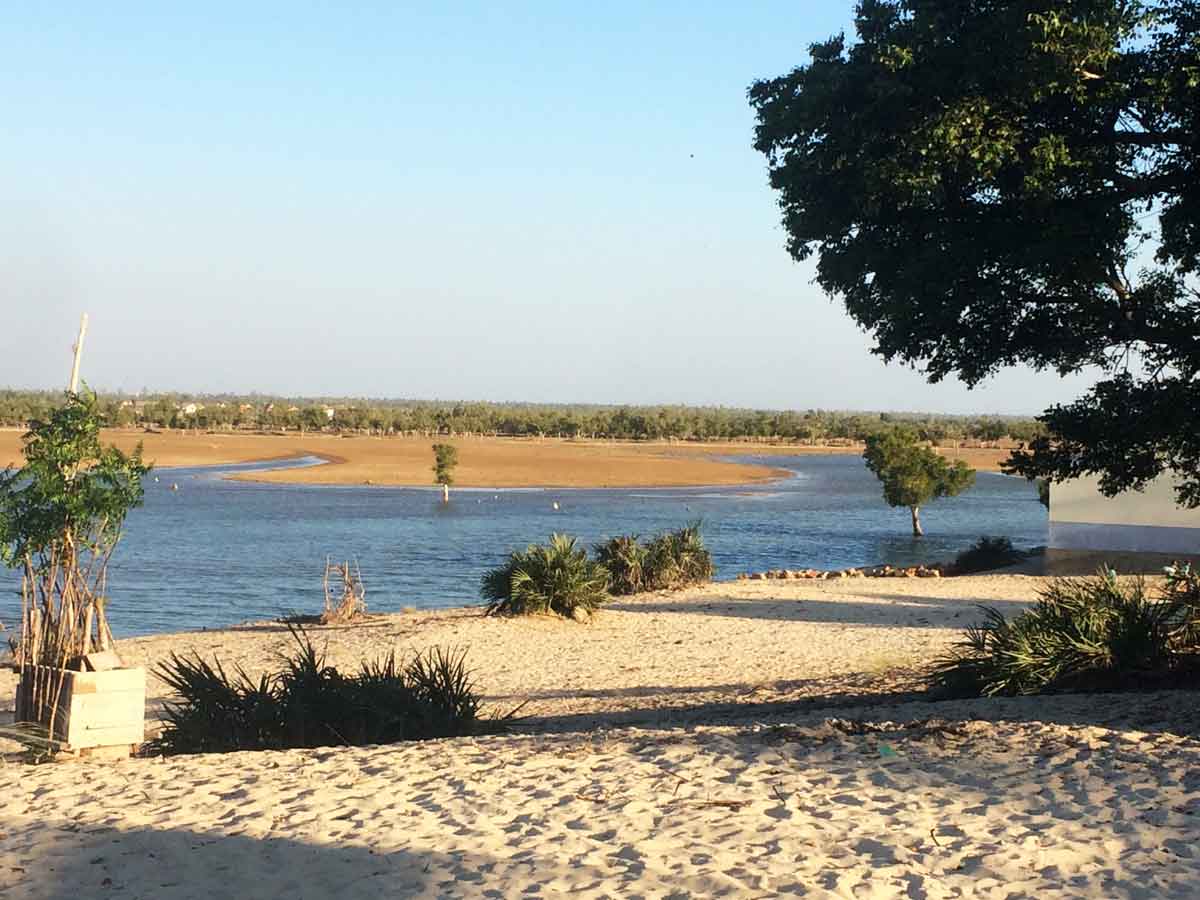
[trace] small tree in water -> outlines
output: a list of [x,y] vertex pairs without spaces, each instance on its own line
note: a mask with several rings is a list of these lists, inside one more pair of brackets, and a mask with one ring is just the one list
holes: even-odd
[[101,447],[99,436],[101,421],[94,393],[68,393],[66,403],[42,421],[35,420],[23,438],[24,468],[0,472],[0,562],[22,570],[22,628],[16,651],[22,677],[18,695],[18,720],[39,721],[55,707],[62,680],[52,671],[65,669],[87,654],[111,648],[112,638],[106,615],[106,570],[128,511],[142,504],[142,478],[150,469],[143,464],[140,445],[130,456],[113,447]]
[[914,536],[923,536],[919,513],[919,508],[937,498],[957,495],[974,484],[976,472],[960,460],[950,463],[928,447],[920,444],[915,433],[900,429],[894,429],[886,433],[872,436],[867,439],[864,457],[867,467],[882,481],[885,502],[894,507],[906,507],[910,509]]
[[433,469],[435,476],[434,483],[443,487],[443,502],[448,502],[449,496],[449,487],[453,482],[453,470],[458,462],[456,446],[438,443],[432,446],[435,458]]

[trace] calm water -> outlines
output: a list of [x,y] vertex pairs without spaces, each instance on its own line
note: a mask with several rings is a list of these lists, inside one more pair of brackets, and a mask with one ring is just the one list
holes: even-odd
[[[113,631],[125,635],[221,626],[294,612],[318,612],[323,602],[322,577],[325,559],[359,559],[372,612],[477,604],[479,576],[514,550],[561,530],[592,543],[617,533],[650,534],[700,517],[721,579],[768,568],[837,568],[886,562],[902,564],[951,558],[983,534],[1009,536],[1018,547],[1046,543],[1047,517],[1031,483],[1000,475],[980,472],[975,488],[960,497],[935,502],[921,511],[927,537],[911,538],[908,511],[885,506],[879,483],[856,455],[771,457],[765,462],[794,472],[790,479],[768,485],[732,488],[566,490],[453,489],[450,504],[442,505],[438,489],[271,485],[224,481],[219,474],[266,466],[233,466],[216,469],[161,469],[147,485],[145,506],[131,514],[110,572]],[[20,599],[6,591],[0,599],[0,622],[14,628]]]

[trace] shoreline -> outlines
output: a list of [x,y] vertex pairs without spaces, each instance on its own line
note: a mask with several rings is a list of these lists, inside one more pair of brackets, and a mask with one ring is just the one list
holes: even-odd
[[[715,487],[762,484],[790,477],[793,472],[770,464],[771,456],[860,455],[862,447],[740,443],[640,442],[553,438],[368,436],[364,435],[158,432],[106,429],[101,438],[127,451],[142,442],[146,459],[163,468],[238,465],[293,460],[310,455],[326,461],[322,465],[233,474],[230,479],[266,483],[432,487],[431,442],[441,440],[458,446],[460,462],[454,474],[457,487],[628,488]],[[995,471],[1008,449],[940,449],[944,456],[964,459],[981,471]],[[20,464],[20,430],[0,431],[0,466]],[[732,460],[728,457],[756,457],[754,461]]]
[[[789,469],[760,466],[756,464],[718,461],[720,464],[767,471],[770,475],[756,475],[741,481],[687,482],[669,484],[636,482],[628,483],[581,484],[542,482],[531,484],[472,483],[455,481],[450,492],[527,491],[578,491],[638,489],[645,490],[708,489],[729,489],[786,482],[797,477],[797,473]],[[311,452],[272,460],[254,460],[227,465],[242,465],[275,462],[288,462],[312,457],[321,461],[310,465],[230,473],[223,480],[268,484],[306,485],[311,487],[354,486],[416,490],[438,493],[442,490],[439,485],[422,482],[393,481],[389,482],[364,481],[360,484],[345,477],[327,479],[319,478],[305,478],[269,477],[294,472],[319,470],[328,467],[349,466],[353,463],[346,458],[331,454]]]

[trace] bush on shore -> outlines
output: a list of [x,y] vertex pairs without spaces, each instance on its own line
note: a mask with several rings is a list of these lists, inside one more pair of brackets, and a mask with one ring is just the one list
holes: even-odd
[[704,543],[698,521],[677,530],[667,532],[652,539],[646,546],[646,569],[645,590],[674,590],[711,581],[715,571],[711,555]]
[[1025,554],[1015,548],[1008,537],[981,536],[971,547],[958,554],[953,564],[954,575],[963,575],[987,571],[1010,565],[1025,558]]
[[377,661],[363,663],[358,673],[344,674],[326,663],[302,630],[292,628],[299,647],[285,659],[282,671],[251,679],[240,667],[228,674],[219,662],[175,655],[155,669],[176,696],[165,704],[166,725],[148,749],[167,754],[222,752],[376,744],[473,734],[483,729],[478,698],[465,665],[464,653],[436,648],[402,663],[393,653]]
[[1110,569],[1091,579],[1058,579],[1040,593],[1035,605],[1010,620],[993,608],[983,607],[985,621],[968,629],[959,644],[930,673],[931,686],[953,696],[1017,695],[1083,689],[1109,689],[1155,684],[1184,671],[1193,672],[1200,654],[1200,580],[1187,569],[1168,573],[1168,583],[1158,596],[1151,596],[1143,579],[1121,581]]
[[710,581],[715,571],[711,556],[701,537],[701,523],[695,522],[677,530],[663,533],[642,544],[636,535],[617,536],[595,547],[597,560],[607,568],[611,576],[609,591],[614,595],[625,595],[654,590],[673,590]]
[[647,549],[639,540],[637,535],[625,535],[612,538],[595,546],[595,553],[597,561],[606,568],[610,575],[609,591],[613,596],[635,594],[645,589]]
[[481,594],[487,602],[486,613],[490,615],[516,615],[551,613],[572,617],[588,615],[608,599],[609,572],[604,566],[588,558],[587,550],[579,546],[576,538],[561,534],[553,534],[547,545],[531,545],[524,550],[513,552],[505,564],[486,573],[481,579]]

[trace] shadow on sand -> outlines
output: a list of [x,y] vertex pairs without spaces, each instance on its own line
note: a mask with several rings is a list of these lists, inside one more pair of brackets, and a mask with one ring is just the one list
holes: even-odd
[[[196,831],[178,828],[120,827],[67,820],[55,826],[61,835],[51,852],[24,849],[21,837],[15,834],[5,843],[5,870],[0,876],[0,894],[32,900],[75,900],[94,897],[153,897],[159,900],[178,898],[335,897],[361,898],[431,896],[483,891],[489,864],[464,852],[413,854],[403,851],[377,853],[368,847],[340,843],[332,834],[326,843],[308,843],[290,838]],[[262,819],[263,810],[245,814],[252,819]]]
[[639,614],[687,614],[780,621],[817,622],[878,627],[916,627],[961,628],[982,617],[977,606],[993,606],[1008,615],[1021,611],[1033,600],[1004,600],[984,596],[953,601],[931,598],[889,594],[873,594],[869,599],[877,602],[860,602],[831,598],[745,600],[723,597],[680,601],[655,599],[612,602],[603,607],[607,610]]

